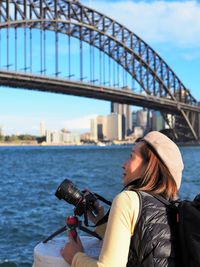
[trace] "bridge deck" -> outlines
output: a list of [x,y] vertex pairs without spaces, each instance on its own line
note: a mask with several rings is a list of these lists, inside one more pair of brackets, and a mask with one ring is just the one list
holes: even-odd
[[165,98],[161,98],[149,95],[139,94],[130,91],[113,88],[86,83],[74,81],[58,78],[25,73],[20,73],[4,71],[0,71],[0,86],[7,86],[15,88],[22,88],[30,90],[34,90],[72,95],[81,96],[98,99],[127,104],[146,107],[153,109],[162,111],[166,111],[172,114],[177,114],[181,108],[192,111],[200,112],[200,107],[196,106],[192,106],[187,104],[178,102]]

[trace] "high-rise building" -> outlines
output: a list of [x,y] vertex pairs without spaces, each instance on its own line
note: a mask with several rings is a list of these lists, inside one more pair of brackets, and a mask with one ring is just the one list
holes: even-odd
[[97,141],[98,140],[103,140],[107,138],[107,117],[105,116],[98,116],[95,118],[91,119],[91,124],[90,122],[91,130],[91,140]]
[[41,123],[40,121],[40,134],[41,138],[42,136],[46,136],[46,132],[45,123],[43,120]]
[[54,131],[54,133],[53,131],[51,135],[52,139],[52,143],[56,144],[60,144],[63,143],[63,134],[62,133],[58,131]]
[[116,113],[112,113],[107,116],[99,116],[93,119],[91,119],[91,140],[97,141],[98,140],[122,140],[122,115]]
[[135,128],[134,126],[134,132],[133,132],[135,139],[136,139],[143,136],[144,132],[144,131],[140,126],[136,126]]
[[131,111],[131,107],[129,105],[116,103],[111,103],[111,113],[115,113],[121,115],[122,117],[122,138],[123,138],[128,135],[132,132],[132,122]]
[[46,133],[46,141],[48,144],[52,143],[51,131],[49,130],[47,130]]
[[97,127],[97,118],[92,118],[90,122],[90,131],[91,137],[90,135],[91,140],[96,141],[98,140]]
[[165,122],[160,112],[158,111],[153,111],[152,114],[152,130],[160,131],[160,130],[165,128]]
[[91,133],[89,132],[85,132],[87,133],[83,133],[80,135],[80,139],[83,141],[87,141],[91,140]]
[[97,134],[98,140],[103,140],[107,139],[107,117],[105,116],[98,116],[97,119]]
[[139,126],[144,130],[145,130],[147,126],[147,122],[148,114],[147,110],[145,110],[141,109],[143,110],[138,110],[136,113],[137,126]]
[[107,116],[107,139],[112,141],[115,140],[122,140],[122,115],[116,113],[112,113]]
[[137,117],[135,109],[133,112],[132,110],[132,128],[136,127],[137,125]]
[[124,105],[124,110],[126,125],[126,129],[125,127],[126,131],[126,134],[127,136],[131,134],[132,130],[132,121],[131,110],[131,106],[129,105]]
[[63,134],[62,132],[63,143],[74,144],[79,144],[80,142],[80,134],[76,132],[64,132]]
[[49,144],[79,144],[80,142],[80,134],[76,132],[62,131],[64,130],[58,131],[56,131],[52,132],[48,130],[46,132],[46,142]]
[[175,115],[169,114],[167,114],[168,125],[165,121],[165,128],[169,128],[173,129],[175,126]]

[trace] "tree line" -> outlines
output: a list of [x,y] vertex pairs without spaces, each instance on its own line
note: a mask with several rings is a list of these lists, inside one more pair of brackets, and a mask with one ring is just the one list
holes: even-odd
[[44,141],[45,137],[40,137],[27,134],[22,134],[24,135],[10,135],[4,136],[0,135],[0,142],[13,142],[28,141],[35,141],[40,142]]

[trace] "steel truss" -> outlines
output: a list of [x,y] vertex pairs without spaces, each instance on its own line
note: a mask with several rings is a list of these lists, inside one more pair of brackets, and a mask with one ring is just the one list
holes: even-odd
[[[15,28],[22,27],[31,29],[36,28],[44,30],[50,30],[58,33],[62,33],[74,37],[95,47],[106,54],[124,68],[126,72],[130,74],[140,85],[147,95],[170,99],[176,103],[178,115],[176,115],[175,124],[179,137],[185,136],[189,139],[199,140],[200,136],[200,107],[198,113],[196,110],[198,103],[191,93],[183,84],[173,71],[159,55],[146,43],[143,40],[128,29],[114,20],[97,11],[83,5],[79,1],[56,0],[0,0],[0,29],[13,27]],[[191,106],[191,111],[186,111],[178,103],[185,103]],[[167,113],[162,113],[166,121],[167,121]],[[45,75],[45,68],[43,71]]]

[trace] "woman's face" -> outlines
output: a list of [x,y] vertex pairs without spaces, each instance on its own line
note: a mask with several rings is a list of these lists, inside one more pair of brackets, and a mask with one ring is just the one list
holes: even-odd
[[133,148],[130,157],[122,166],[123,170],[124,168],[123,179],[123,183],[125,186],[131,182],[132,181],[138,179],[136,178],[141,178],[146,168],[146,164],[143,159],[140,151],[141,147],[143,144],[142,142],[138,142]]

